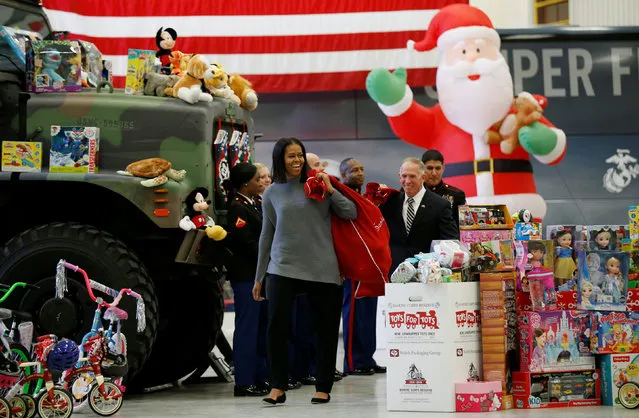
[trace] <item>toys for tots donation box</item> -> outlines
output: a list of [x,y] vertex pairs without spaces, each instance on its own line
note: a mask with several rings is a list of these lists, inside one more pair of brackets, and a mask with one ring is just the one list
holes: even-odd
[[479,283],[475,282],[460,283],[412,283],[404,284],[394,283],[386,284],[386,348],[389,354],[387,380],[387,411],[456,412],[455,383],[479,380],[481,375],[481,327],[479,296]]

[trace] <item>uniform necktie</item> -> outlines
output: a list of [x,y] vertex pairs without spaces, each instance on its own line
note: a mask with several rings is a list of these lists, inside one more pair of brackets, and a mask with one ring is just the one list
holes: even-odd
[[406,224],[406,230],[407,234],[410,232],[413,221],[414,221],[415,213],[413,205],[414,203],[414,199],[410,196],[407,200],[408,205],[407,209]]

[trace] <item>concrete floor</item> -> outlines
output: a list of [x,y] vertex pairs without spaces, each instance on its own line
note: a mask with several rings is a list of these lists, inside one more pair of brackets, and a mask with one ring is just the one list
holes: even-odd
[[[164,391],[135,396],[126,397],[122,408],[116,416],[121,418],[164,417],[230,417],[239,418],[272,417],[349,418],[355,414],[366,418],[383,417],[413,417],[417,416],[438,417],[449,417],[453,415],[448,413],[431,413],[387,412],[386,407],[386,375],[350,376],[334,384],[331,403],[322,405],[311,405],[310,400],[314,393],[313,386],[304,386],[300,389],[287,392],[286,404],[273,407],[262,405],[261,398],[237,398],[233,396],[233,383],[216,383],[182,386]],[[568,417],[591,418],[613,417],[626,418],[639,418],[639,410],[628,410],[618,407],[591,407],[535,410],[514,410],[495,412],[490,415],[506,418],[517,417]],[[232,343],[233,323],[233,313],[226,313],[223,330]],[[460,413],[455,415],[466,418],[487,417],[486,413]],[[340,341],[338,356],[338,367],[341,371],[344,351]],[[383,351],[378,349],[375,359],[384,366]]]

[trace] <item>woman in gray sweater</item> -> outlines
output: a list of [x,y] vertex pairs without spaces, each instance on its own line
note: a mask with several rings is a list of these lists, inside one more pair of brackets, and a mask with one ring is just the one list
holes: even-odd
[[317,376],[316,393],[311,402],[316,404],[329,402],[334,376],[342,299],[341,280],[331,232],[331,211],[344,219],[356,219],[357,211],[354,203],[333,188],[326,173],[316,175],[323,180],[327,188],[327,197],[322,202],[307,198],[303,187],[307,178],[306,152],[303,143],[295,138],[282,138],[275,145],[273,151],[273,184],[264,192],[262,205],[263,219],[253,297],[257,300],[262,300],[262,284],[266,276],[266,296],[269,300],[268,315],[267,348],[271,378],[271,392],[262,402],[273,405],[285,402],[288,383],[288,360],[287,337],[290,326],[293,301],[298,293],[307,292],[318,339],[317,350]]

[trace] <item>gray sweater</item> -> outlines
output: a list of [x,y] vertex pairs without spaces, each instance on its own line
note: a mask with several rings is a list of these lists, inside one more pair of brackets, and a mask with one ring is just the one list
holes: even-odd
[[319,202],[305,196],[304,183],[300,183],[299,177],[284,183],[275,183],[265,190],[262,203],[263,213],[263,222],[259,245],[258,263],[255,280],[261,283],[267,273],[308,281],[341,284],[340,276],[331,231],[331,209],[342,219],[356,219],[357,211],[354,203],[345,197],[337,190],[323,201]]

